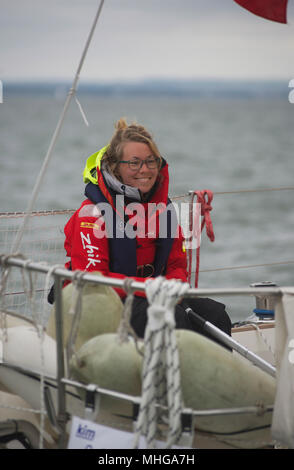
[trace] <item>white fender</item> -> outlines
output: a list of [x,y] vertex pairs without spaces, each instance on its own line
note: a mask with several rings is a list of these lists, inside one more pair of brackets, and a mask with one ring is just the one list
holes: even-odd
[[[41,338],[34,326],[17,326],[6,329],[6,337],[0,337],[2,345],[2,362],[12,366],[16,366],[29,371],[45,374],[51,376],[56,377],[56,342],[46,334]],[[36,382],[30,378],[23,376],[20,380],[20,374],[0,363],[0,382],[3,388],[16,395],[20,396],[34,408],[39,408],[40,404],[40,393],[36,393],[36,386],[39,391],[39,382]],[[44,364],[42,362],[41,347],[43,348]]]
[[[141,380],[142,356],[136,350],[133,339],[126,343],[119,344],[116,334],[109,333],[97,336],[85,343],[77,353],[72,358],[70,366],[71,377],[82,382],[99,384],[99,387],[124,393],[136,396],[141,394]],[[115,413],[115,409],[122,412],[123,401],[118,402],[103,395],[101,397],[101,408]]]
[[[176,330],[180,361],[182,394],[185,407],[200,410],[252,406],[257,404],[272,405],[274,401],[276,384],[273,378],[240,356],[232,353],[214,342],[199,334],[186,330]],[[115,334],[104,334],[94,338],[83,345],[71,362],[71,372],[73,377],[85,382],[95,383],[102,387],[108,388],[115,391],[136,395],[141,395],[141,378],[142,358],[138,353],[133,342],[122,345],[118,344]],[[260,440],[270,440],[271,413],[267,413],[262,416],[258,416],[254,414],[245,414],[218,416],[196,418],[196,426],[199,430],[210,433],[217,433],[220,440],[233,443],[238,447],[255,446],[260,446]],[[253,430],[262,427],[261,431]]]
[[[114,289],[108,286],[87,283],[83,288],[81,317],[79,322],[77,339],[75,344],[76,348],[80,348],[82,344],[91,338],[104,333],[115,332],[119,325],[123,308],[122,301]],[[66,344],[71,328],[73,317],[72,307],[75,303],[76,297],[76,293],[73,284],[68,284],[62,291],[63,330],[64,332],[64,345]],[[56,338],[55,329],[55,309],[54,306],[47,325],[47,332],[52,338]],[[94,272],[97,276],[103,276],[98,272]]]

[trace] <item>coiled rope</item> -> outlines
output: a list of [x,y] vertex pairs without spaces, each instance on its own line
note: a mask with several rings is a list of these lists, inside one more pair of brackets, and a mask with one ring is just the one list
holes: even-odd
[[[189,228],[191,236],[197,236],[196,257],[195,286],[196,289],[198,286],[199,273],[200,259],[200,236],[202,231],[205,226],[207,235],[211,242],[213,242],[215,238],[213,228],[212,222],[210,214],[212,207],[211,203],[213,199],[213,192],[209,190],[204,190],[200,191],[196,190],[196,191],[191,192],[190,206],[189,219]],[[201,223],[200,232],[197,229],[198,223],[197,218],[194,214],[194,199],[197,195],[197,204],[200,204],[201,208],[201,215],[203,218]],[[192,264],[192,251],[193,250],[189,249],[188,254],[189,254],[188,261],[188,279],[191,284]]]
[[78,333],[81,318],[82,310],[82,297],[84,285],[83,277],[86,272],[81,272],[77,271],[74,275],[72,282],[73,287],[72,294],[71,304],[69,312],[72,316],[72,321],[70,330],[67,341],[66,348],[66,357],[67,371],[69,371],[69,366],[72,356],[75,356],[78,361],[79,360],[76,354],[76,350],[75,345]]
[[135,448],[139,447],[139,439],[141,435],[145,436],[147,448],[154,448],[158,424],[161,417],[157,404],[166,405],[168,412],[168,427],[166,448],[169,448],[179,440],[182,431],[181,424],[182,398],[181,391],[179,358],[175,332],[174,308],[179,299],[189,289],[189,284],[176,280],[167,280],[162,277],[146,280],[146,295],[150,305],[147,310],[148,318],[144,340],[145,348],[142,372],[142,398],[138,417],[135,428]]

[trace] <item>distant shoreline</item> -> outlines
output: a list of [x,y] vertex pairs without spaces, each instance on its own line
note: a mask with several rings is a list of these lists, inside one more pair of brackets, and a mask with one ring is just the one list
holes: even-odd
[[[140,80],[142,81],[106,82],[84,82],[79,84],[78,91],[79,94],[84,94],[102,96],[164,96],[187,97],[217,97],[232,98],[278,97],[286,97],[289,93],[289,83],[286,79],[283,81],[249,80],[214,80],[210,79],[204,80],[154,79]],[[71,81],[21,81],[3,80],[3,86],[6,96],[11,94],[52,95],[58,98],[66,95],[71,87]]]

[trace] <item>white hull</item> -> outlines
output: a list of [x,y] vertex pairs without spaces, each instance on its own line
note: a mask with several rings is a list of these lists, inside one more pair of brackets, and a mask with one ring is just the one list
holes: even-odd
[[[41,408],[40,378],[44,373],[44,385],[50,389],[50,393],[56,411],[58,402],[56,380],[57,373],[56,368],[56,341],[47,335],[41,340],[35,328],[27,325],[13,326],[7,329],[8,341],[3,341],[3,350],[4,364],[0,364],[0,387],[2,391],[0,397],[4,398],[5,403],[12,406],[20,399],[30,407],[37,410]],[[213,437],[206,433],[196,433],[194,444],[196,448],[205,447],[215,448],[222,447],[262,447],[263,443],[270,442],[270,428],[262,432],[240,436],[235,439],[227,440],[219,436]],[[111,424],[117,428],[132,431],[132,418],[133,409],[132,404],[125,401],[111,399],[109,406],[101,407],[96,421],[105,424]],[[268,359],[268,353],[259,332],[253,328],[244,327],[233,331],[233,337],[247,347],[255,347],[254,352]],[[67,411],[73,416],[85,417],[85,404],[79,395],[77,389],[71,387],[67,387],[66,401]],[[46,417],[46,431],[50,433],[46,435],[46,445],[54,447],[57,443],[56,439],[57,433]],[[262,327],[263,333],[271,343],[273,337],[273,324]],[[36,425],[39,416],[25,411],[26,418]],[[23,411],[14,410],[14,419],[23,419]],[[41,344],[44,352],[44,368],[40,358]],[[11,326],[19,322],[11,318]],[[70,432],[70,420],[67,426],[67,432]],[[119,418],[116,413],[120,414]],[[7,412],[3,417],[7,416]]]

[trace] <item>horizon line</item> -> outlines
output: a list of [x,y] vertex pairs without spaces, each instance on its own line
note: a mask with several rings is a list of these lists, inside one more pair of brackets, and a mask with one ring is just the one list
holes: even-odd
[[[162,82],[193,83],[202,83],[206,82],[211,83],[256,83],[284,83],[286,80],[287,84],[291,78],[288,77],[280,78],[250,77],[252,78],[226,77],[173,77],[175,76],[165,77],[155,76],[153,77],[143,77],[118,79],[120,78],[112,79],[102,79],[88,78],[80,81],[79,85],[88,84],[106,85],[107,84],[111,85],[116,84],[141,84],[153,82],[161,83]],[[41,83],[39,84],[71,83],[73,79],[62,77],[64,78],[50,77],[44,78],[38,77],[39,78],[28,77],[16,78],[8,77],[1,80],[2,83],[17,84],[26,84]]]

